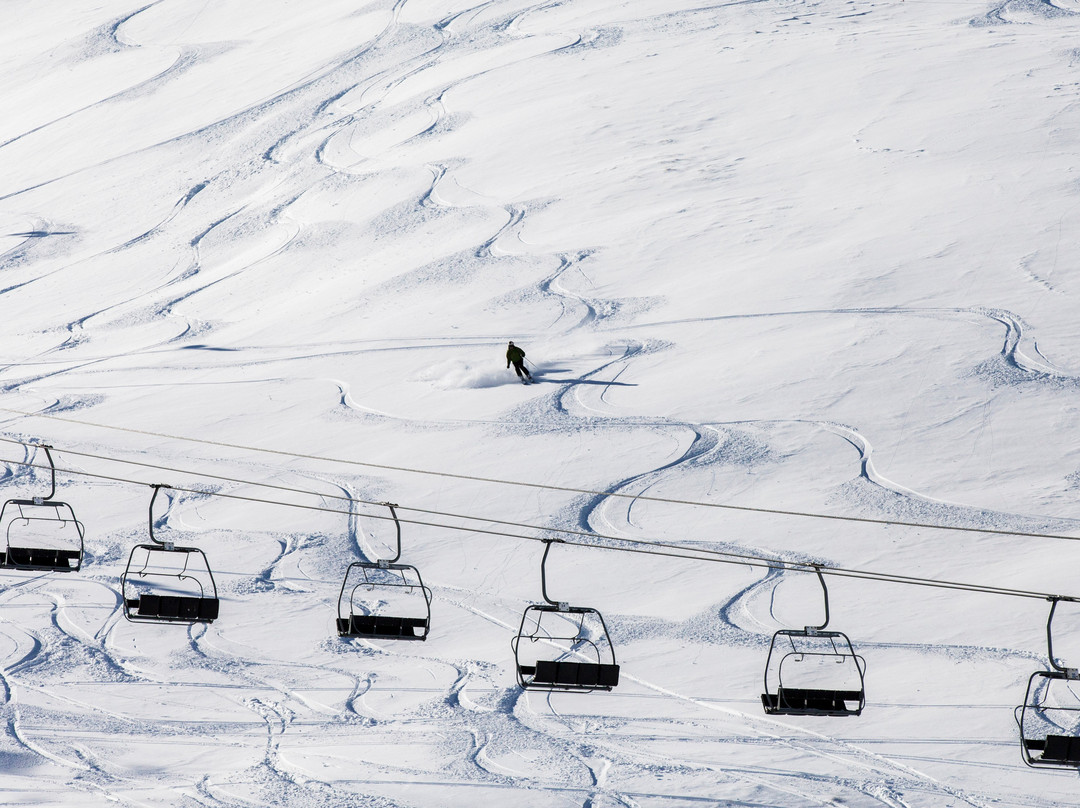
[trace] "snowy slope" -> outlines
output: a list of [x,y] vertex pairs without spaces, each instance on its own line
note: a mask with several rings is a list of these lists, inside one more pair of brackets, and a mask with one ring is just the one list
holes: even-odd
[[[811,575],[572,547],[551,551],[551,594],[603,611],[624,676],[613,693],[526,695],[515,684],[510,642],[525,606],[540,599],[540,544],[490,533],[405,525],[404,554],[433,590],[431,637],[424,644],[340,640],[333,629],[338,590],[349,562],[386,556],[393,534],[377,506],[352,519],[332,512],[348,497],[476,517],[593,532],[917,576],[1076,595],[1080,547],[1070,541],[846,523],[600,496],[364,466],[338,460],[679,500],[1080,536],[1080,454],[1071,438],[1079,425],[1077,134],[1080,129],[1080,5],[1073,0],[703,3],[699,0],[428,0],[96,3],[9,0],[0,6],[0,296],[4,327],[0,438],[53,443],[61,469],[60,494],[86,523],[86,566],[74,575],[0,572],[0,804],[174,806],[1039,806],[1080,806],[1075,774],[1024,767],[1012,711],[1045,658],[1045,602],[831,578],[832,627],[848,632],[867,661],[867,708],[860,718],[769,718],[761,710],[762,671],[773,631],[821,621],[821,591]],[[157,533],[207,551],[222,595],[221,618],[209,626],[155,626],[123,620],[119,583],[131,546],[145,539],[151,482],[320,507],[318,511],[185,492],[159,498]],[[43,454],[1,442],[4,498],[41,493]],[[1063,607],[1055,650],[1080,665],[1080,610]],[[506,339],[523,344],[540,380],[526,388],[503,365]]]

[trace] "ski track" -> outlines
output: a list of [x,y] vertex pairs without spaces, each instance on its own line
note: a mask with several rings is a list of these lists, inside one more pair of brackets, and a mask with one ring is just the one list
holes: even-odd
[[[899,773],[912,780],[904,787],[921,789],[927,787],[942,791],[952,797],[962,799],[965,804],[986,808],[990,804],[942,787],[932,778],[887,758],[867,751],[853,744],[835,739],[823,734],[798,728],[798,732],[805,732],[827,742],[830,748],[805,747],[797,742],[786,741],[760,728],[762,723],[793,730],[787,725],[737,711],[725,710],[731,714],[741,716],[754,730],[801,751],[845,761],[846,766],[856,761],[879,775],[894,776]],[[740,591],[717,610],[723,624],[741,633],[746,631],[729,619],[733,611],[744,611],[742,604],[762,589],[770,590],[780,583],[784,572],[780,570],[769,570],[763,578]],[[669,471],[688,461],[701,458],[715,447],[702,450],[690,451],[657,471]],[[604,501],[604,497],[598,497],[582,511],[582,519],[587,530],[591,527],[589,517]],[[667,693],[675,698],[688,698],[625,673],[626,678],[653,689]],[[871,786],[855,786],[851,783],[838,783],[880,800],[881,795]],[[632,483],[638,482],[651,474],[637,475],[612,489],[613,493]],[[751,550],[761,553],[768,553],[760,548],[736,547],[741,551]],[[760,634],[757,639],[763,645],[768,634]],[[904,804],[881,800],[884,805]],[[696,443],[701,439],[699,433],[695,438]],[[859,647],[874,647],[862,643]]]
[[[279,755],[280,743],[298,710],[310,710],[307,701],[269,677],[256,673],[262,664],[223,652],[207,639],[205,634],[192,637],[192,648],[212,669],[231,671],[253,688],[277,693],[281,701],[269,702],[256,697],[244,702],[268,724],[264,769],[287,791],[297,788],[326,792],[331,785],[290,771]],[[900,795],[907,789],[935,791],[943,797],[974,806],[989,806],[985,800],[944,787],[907,766],[819,733],[808,733],[827,746],[783,740],[778,741],[809,755],[831,758],[865,767],[870,773],[865,780],[830,781],[832,787],[840,787],[870,797],[884,805],[907,805]],[[649,421],[651,428],[692,432],[689,446],[677,457],[649,471],[629,477],[610,486],[611,493],[632,488],[642,493],[660,477],[678,473],[682,466],[707,463],[720,445],[716,432],[723,426]],[[594,736],[583,742],[570,742],[540,725],[528,727],[529,736],[537,743],[555,743],[557,748],[581,763],[584,759],[583,746],[603,745],[608,756],[620,760],[622,765],[641,766],[652,754],[617,739],[600,743]],[[519,742],[527,724],[519,724],[517,729],[478,729],[473,711],[468,711],[462,727],[485,741],[476,743],[467,757],[476,771],[464,781],[473,781],[478,772],[483,772],[482,782],[491,777],[507,785],[512,782],[491,768],[487,751],[495,737],[512,736]],[[919,496],[878,476],[872,466],[872,445],[852,428],[823,422],[806,426],[831,431],[859,451],[860,475],[874,484],[904,496]],[[736,594],[717,610],[724,624],[741,631],[730,615],[743,610],[742,603],[762,588],[774,587],[784,573],[776,572]],[[723,767],[705,766],[713,773],[815,801],[814,792],[778,784],[744,772],[725,772]],[[549,397],[553,415],[561,420],[590,418],[591,408],[586,415],[574,415],[578,401],[573,395],[579,385],[572,384]],[[607,497],[597,495],[567,515],[579,526],[590,530]],[[588,380],[623,366],[646,351],[638,344],[584,376]],[[370,682],[340,669],[334,671],[354,679],[349,709],[362,715],[371,713],[357,709],[357,702],[370,688]],[[769,720],[737,711],[726,711],[742,719],[759,737],[777,737],[766,728]],[[458,678],[445,697],[450,709],[461,710],[460,695],[467,680],[463,667],[457,666]],[[353,516],[348,529],[350,540],[364,556],[369,555]],[[27,747],[49,759],[77,765],[32,743],[16,730],[16,734]],[[273,571],[296,547],[285,547],[260,577],[268,581]],[[605,426],[641,425],[649,419],[622,419],[605,417]],[[677,699],[689,698],[630,676],[633,681]],[[52,615],[55,627],[62,631],[59,601]],[[633,501],[625,507],[625,522],[632,528]],[[617,790],[601,792],[606,796],[621,799]],[[1019,337],[1007,341],[1006,350],[1014,349]],[[108,657],[104,646],[86,645]],[[703,765],[682,761],[689,771]],[[507,694],[515,694],[514,705],[522,697],[511,687]],[[72,632],[73,639],[86,644],[86,638]],[[893,783],[888,789],[880,785],[881,777]],[[348,487],[338,484],[346,496],[354,496]],[[816,800],[819,805],[836,805],[832,800]],[[514,717],[517,709],[510,707],[503,712]],[[605,524],[618,529],[605,515]],[[117,669],[124,669],[119,663],[109,660]],[[591,795],[602,793],[594,789],[585,791]]]
[[[929,788],[965,804],[985,808],[991,804],[990,800],[947,787],[930,777],[894,760],[872,753],[846,742],[819,735],[833,747],[832,751],[824,752],[818,749],[807,749],[811,754],[836,755],[849,762],[852,755],[861,762],[873,761],[877,773],[891,776],[899,772],[911,780],[904,787],[919,790]],[[946,507],[963,512],[957,522],[963,523],[973,510],[986,520],[987,512],[968,509],[923,496],[912,490],[889,481],[877,472],[872,463],[872,444],[854,428],[825,422],[802,422],[809,426],[831,432],[850,444],[859,452],[860,476],[874,485],[899,496]],[[689,448],[680,456],[650,471],[633,475],[610,486],[607,493],[625,493],[631,489],[643,494],[649,486],[641,486],[643,482],[677,470],[684,465],[703,462],[718,447],[716,437],[706,437],[704,425],[655,421],[656,425],[677,429],[689,429],[693,435]],[[1028,373],[1049,374],[1056,371],[1045,366],[1034,369],[1017,350],[1023,335],[1021,320],[999,309],[978,312],[999,322],[1006,327],[1006,339],[1001,354],[1014,367]],[[763,589],[773,590],[786,573],[775,569],[737,594],[718,609],[723,623],[736,631],[744,631],[730,619],[733,612],[749,614],[742,604]],[[606,532],[618,531],[619,527],[605,517],[600,517],[603,524],[598,528],[593,522],[609,498],[603,495],[591,497],[570,515],[578,529]],[[578,385],[571,382],[566,389],[552,396],[554,410],[560,415],[575,417],[566,402],[576,402],[586,413],[585,418],[597,411],[574,396]],[[642,346],[627,346],[624,354],[585,375],[588,380],[618,364],[626,364],[643,353]],[[895,802],[877,786],[856,789],[889,805],[907,805],[902,800]],[[1004,649],[964,648],[966,652],[983,653],[998,660],[1010,652]],[[622,419],[605,416],[604,421],[620,427],[640,424],[648,419]],[[617,506],[624,509],[627,527],[633,528],[632,510],[635,503],[632,499],[628,506],[618,501]],[[734,549],[768,555],[765,548],[738,546]],[[938,646],[934,651],[943,652],[961,650],[960,646]],[[1010,514],[990,514],[991,518],[1015,518]],[[1038,659],[1036,655],[1011,652],[1019,657]],[[760,720],[743,714],[748,721]],[[763,642],[768,633],[758,636]],[[877,644],[861,644],[862,648]],[[649,684],[628,676],[642,684]],[[749,422],[753,425],[765,422]]]
[[150,78],[105,98],[23,132],[0,144],[1,149],[24,138],[70,119],[95,107],[107,105],[112,102],[128,99],[149,92],[189,70],[199,61],[200,51],[195,48],[185,48],[178,53],[173,63],[163,71]]
[[[295,711],[311,709],[305,699],[270,678],[254,673],[262,664],[224,653],[207,640],[205,634],[192,637],[192,647],[213,670],[229,669],[253,688],[277,693],[282,701],[270,703],[255,697],[244,702],[267,723],[267,745],[263,767],[287,790],[299,787],[296,773],[289,771],[279,756],[280,739],[287,733]],[[907,766],[817,733],[811,733],[827,747],[782,741],[807,754],[833,758],[866,767],[871,775],[864,781],[855,778],[830,784],[870,797],[884,805],[906,805],[900,795],[905,789],[930,790],[973,807],[990,805],[976,797],[946,789]],[[678,473],[681,466],[708,463],[720,445],[717,431],[725,425],[703,425],[605,417],[605,426],[640,425],[647,421],[652,428],[689,432],[693,435],[688,446],[679,456],[647,472],[635,474],[610,486],[610,493],[633,489],[642,493],[660,477]],[[919,496],[878,476],[872,465],[872,445],[852,428],[821,422],[806,425],[832,432],[859,451],[860,475],[876,485],[906,497]],[[477,744],[467,757],[485,777],[505,778],[484,761],[493,738],[509,735],[519,739],[524,729],[500,729],[502,736],[490,728],[479,730],[470,711],[462,727],[485,741]],[[761,589],[774,587],[784,573],[777,571],[737,593],[717,610],[723,624],[742,632],[731,616],[734,612],[746,612],[742,604]],[[591,419],[591,408],[583,415],[573,414],[579,402],[574,396],[580,386],[573,384],[549,397],[553,415],[559,419]],[[652,754],[617,739],[603,743],[607,755],[620,759],[622,765],[642,765]],[[580,762],[585,759],[579,743],[570,744],[541,725],[529,728],[530,735],[536,743],[557,743],[559,749]],[[583,529],[591,529],[607,498],[599,495],[572,510],[568,517]],[[645,352],[644,345],[627,346],[624,353],[601,365],[584,377],[587,381],[625,365]],[[728,777],[815,801],[812,791],[782,786],[744,772],[726,773]],[[371,715],[355,706],[372,684],[341,669],[334,672],[353,677],[354,685],[347,704],[354,713]],[[445,697],[451,708],[461,709],[460,694],[467,680],[463,667],[457,667],[458,679]],[[747,723],[749,730],[768,738],[771,732],[760,727],[769,720],[737,711],[729,711]],[[366,557],[372,552],[361,540],[362,533],[352,516],[348,530],[350,541]],[[34,744],[16,732],[27,747],[49,759],[76,765]],[[296,548],[286,546],[260,577],[268,581],[274,569]],[[1005,322],[1009,336],[1004,351],[1014,350],[1020,336]],[[633,500],[625,508],[625,521],[632,528]],[[59,616],[60,601],[52,614],[55,627],[63,632]],[[641,685],[665,693],[665,689],[630,676]],[[321,791],[331,788],[327,783],[301,786]],[[894,785],[885,789],[874,778],[888,778]],[[108,658],[105,646],[86,645]],[[131,671],[109,658],[110,664],[130,675]],[[606,528],[619,528],[607,517],[602,515]],[[717,774],[725,774],[723,767],[705,766]],[[355,496],[347,486],[338,484],[346,496]],[[73,639],[86,644],[86,638],[72,632]],[[701,765],[683,761],[689,770]],[[590,736],[587,745],[597,745],[597,739]],[[603,795],[619,798],[617,790]],[[830,799],[816,804],[835,805]],[[688,698],[672,692],[670,698]],[[305,774],[301,779],[306,783],[313,782]],[[1000,650],[985,649],[995,656]],[[515,709],[504,711],[513,717]],[[593,788],[588,794],[602,793]]]
[[[842,805],[854,794],[894,808],[908,807],[906,791],[928,793],[954,803],[989,808],[995,800],[951,788],[903,763],[825,734],[701,701],[625,673],[627,679],[666,698],[693,704],[704,713],[719,712],[760,740],[837,762],[839,770],[860,769],[865,776],[834,777],[754,772],[657,753],[611,731],[579,732],[573,720],[560,716],[549,697],[541,714],[515,685],[500,687],[491,707],[481,707],[467,698],[471,683],[494,682],[492,663],[423,657],[423,664],[448,667],[456,673],[450,686],[403,719],[382,717],[362,705],[375,680],[352,669],[357,666],[273,662],[242,656],[218,641],[217,628],[192,628],[188,651],[200,667],[227,672],[257,694],[235,698],[265,727],[261,788],[279,804],[354,805],[350,798],[363,797],[365,805],[392,806],[399,803],[369,794],[338,795],[338,787],[288,763],[282,746],[301,717],[335,725],[342,721],[279,680],[282,668],[297,678],[337,674],[353,683],[344,707],[360,723],[408,731],[411,721],[435,722],[473,740],[454,770],[445,772],[448,786],[484,785],[537,789],[556,797],[572,791],[590,808],[606,800],[629,806],[641,799],[675,798],[680,795],[623,789],[610,783],[612,765],[633,768],[635,777],[661,766],[687,772],[706,771],[728,783],[749,784],[826,807]],[[339,139],[352,151],[353,128],[408,80],[453,61],[455,43],[471,46],[483,34],[519,35],[523,19],[558,3],[535,3],[467,36],[467,25],[494,4],[485,2],[453,14],[405,44],[438,43],[355,84],[349,72],[404,34],[399,20],[406,0],[399,0],[386,27],[347,59],[255,106],[149,148],[199,138],[266,111],[287,98],[311,96],[310,112],[259,155],[270,168],[288,166],[286,153],[295,148],[326,173],[289,182],[269,181],[241,208],[207,223],[189,241],[191,261],[160,286],[72,321],[63,342],[32,359],[93,344],[95,321],[141,302],[152,318],[185,317],[176,310],[195,296],[257,269],[260,263],[287,250],[305,229],[299,220],[265,254],[217,275],[203,245],[232,226],[261,219],[276,224],[297,201],[332,174],[353,174],[365,158],[339,163],[329,156]],[[649,470],[612,482],[607,493],[640,493],[690,467],[720,462],[721,431],[778,422],[694,423],[617,416],[605,395],[634,361],[664,350],[666,343],[625,340],[620,353],[532,404],[535,428],[619,429],[642,427],[690,440],[681,453]],[[107,788],[124,780],[80,759],[70,759],[32,738],[20,725],[19,690],[30,687],[36,669],[49,666],[55,647],[49,638],[19,628],[22,641],[9,634],[11,618],[4,618],[0,630],[19,649],[0,671],[8,733],[27,751],[62,768],[91,774],[90,780],[72,787],[99,790],[121,804],[136,804]],[[1003,309],[842,309],[747,316],[854,315],[981,316],[999,323],[1006,331],[999,357],[1024,379],[1080,387],[1080,378],[1056,368],[1028,335],[1023,319]],[[117,595],[116,608],[92,637],[65,616],[70,606],[43,575],[7,584],[0,597],[5,606],[30,591],[51,597],[49,636],[77,644],[112,674],[148,683],[172,684],[127,663],[108,647],[121,619],[118,589],[103,580],[97,582]],[[538,294],[558,301],[561,311],[550,326],[562,332],[618,330],[611,322],[621,303],[571,292],[568,275],[580,271],[591,249],[547,256],[559,266],[534,286]],[[1027,517],[965,508],[928,497],[880,475],[873,466],[873,444],[855,428],[827,422],[789,422],[834,434],[857,449],[860,477],[899,499],[951,509],[958,524],[978,515],[997,524]],[[761,645],[767,635],[764,625],[748,627],[750,599],[772,592],[787,573],[774,569],[713,608],[721,626]],[[172,236],[181,219],[204,216],[199,204],[222,178],[194,183],[163,220],[101,253],[114,254]],[[620,505],[622,524],[608,513],[609,497],[597,494],[557,513],[556,522],[582,529],[633,532],[635,501]],[[506,221],[470,251],[481,265],[513,253],[499,245],[520,241],[530,207],[522,201],[498,206]],[[200,51],[190,46],[164,71],[104,99],[10,138],[1,148],[91,108],[152,90],[198,63]],[[501,749],[519,745],[539,749],[557,765],[555,773],[531,782],[507,775],[496,761]],[[1008,0],[986,15],[995,24],[1047,20],[1071,13],[1041,0]],[[437,601],[468,611],[512,633],[517,622],[510,604],[494,604],[490,614],[476,607],[476,594],[455,592],[433,584]],[[419,101],[431,111],[432,122],[404,139],[408,143],[448,125],[445,94],[488,70],[451,81]],[[291,535],[256,579],[273,586],[276,572],[309,548]],[[380,555],[352,515],[343,533],[353,553],[369,560]],[[91,359],[10,383],[12,391],[109,361],[117,356]],[[428,191],[416,201],[417,208],[446,209],[437,189],[454,171],[450,165],[437,165]],[[195,785],[201,802],[234,806],[240,799],[206,776]],[[51,699],[121,722],[142,723],[44,687]],[[177,334],[139,348],[148,352],[205,334],[208,328],[187,321]],[[123,36],[123,26],[156,2],[118,19],[107,32],[115,47],[142,47]],[[594,46],[605,33],[586,29],[547,54]],[[367,643],[356,654],[411,656],[391,643]],[[32,247],[29,238],[0,257],[0,269]],[[343,382],[338,382],[342,406],[365,411]],[[318,476],[350,497],[356,496],[350,484]],[[768,549],[715,543],[708,547],[769,553]],[[287,200],[268,215],[261,208],[280,198],[285,185]],[[5,290],[12,291],[70,268],[63,267]],[[354,109],[339,109],[339,100],[351,95],[360,99]],[[402,783],[424,778],[401,767]],[[1004,649],[974,649],[997,659]],[[604,715],[584,717],[604,729]],[[693,738],[699,729],[687,721],[686,735]],[[33,189],[27,188],[0,197],[5,200]],[[962,648],[938,645],[927,652]],[[828,798],[839,788],[849,796]]]
[[[1036,340],[1027,334],[1029,327],[1020,316],[1005,309],[980,306],[966,307],[938,307],[916,308],[895,307],[881,308],[868,307],[766,312],[750,314],[740,314],[635,324],[636,329],[699,323],[776,318],[789,318],[837,316],[969,317],[973,314],[996,322],[1004,327],[1005,333],[999,356],[1009,368],[1019,372],[1011,381],[1048,382],[1070,387],[1080,385],[1080,375],[1063,370],[1047,359],[1039,348]],[[1034,359],[1027,352],[1026,345],[1039,359]],[[622,328],[608,328],[604,331],[617,332]]]
[[[132,805],[141,804],[117,795],[113,787],[119,785],[134,786],[135,779],[116,777],[105,772],[92,755],[88,757],[77,747],[50,748],[46,740],[32,737],[32,730],[24,727],[19,692],[26,690],[38,691],[59,707],[85,709],[114,723],[138,725],[122,714],[107,710],[81,700],[71,698],[47,686],[30,681],[35,670],[52,668],[54,661],[66,658],[56,643],[48,642],[36,631],[19,630],[30,642],[30,648],[19,658],[0,671],[0,678],[7,696],[0,712],[6,719],[8,737],[32,755],[69,773],[67,787],[76,790],[101,793],[108,799],[119,804]],[[93,652],[99,650],[96,646],[62,627],[59,618],[63,602],[53,594],[52,628],[63,636],[80,642]],[[24,584],[43,584],[45,575],[9,586],[3,593],[4,601],[11,603],[10,593],[23,594],[29,589]],[[0,636],[12,637],[0,623]],[[38,591],[38,586],[29,591]]]
[[[213,221],[200,233],[191,238],[192,262],[180,275],[152,292],[138,295],[148,299],[179,283],[195,287],[153,305],[152,316],[168,316],[180,304],[218,284],[234,279],[251,270],[262,261],[281,253],[300,235],[302,227],[295,228],[285,241],[263,256],[234,271],[213,279],[202,278],[206,271],[201,253],[201,244],[213,233],[242,212],[234,211],[227,216]],[[440,23],[435,29],[439,43],[415,57],[406,69],[396,68],[389,79],[376,77],[370,81],[380,85],[380,98],[410,77],[441,65],[438,55],[452,40],[453,23],[469,13],[463,11]],[[197,184],[188,191],[165,220],[119,245],[104,250],[101,255],[114,254],[133,247],[158,234],[195,200],[197,194],[204,193],[215,181],[211,179]],[[496,244],[504,235],[518,231],[525,215],[525,209],[507,208],[508,220],[504,226],[475,248],[474,256],[479,259],[493,258],[497,252]],[[265,156],[269,160],[293,138],[307,138],[307,131],[320,110],[332,102],[333,98],[356,90],[355,85],[336,90],[331,99],[319,101],[315,113],[278,140]],[[361,58],[384,41],[392,38],[398,27],[397,19],[404,3],[395,5],[393,21],[362,50],[339,68]],[[90,317],[98,317],[111,310],[129,308],[137,298],[133,298],[81,318],[69,327],[70,334],[85,333]],[[427,100],[428,105],[442,107],[442,97],[450,88],[490,71],[484,71],[450,83]],[[167,343],[204,335],[207,327],[194,327],[190,322]],[[150,8],[151,4],[125,17],[110,29],[114,39],[119,36],[120,26],[138,14]],[[380,100],[376,98],[364,101],[360,108],[346,116],[346,121],[371,107],[377,107]],[[293,202],[324,180],[317,176],[294,194]],[[57,349],[69,349],[83,343],[84,339],[70,337]],[[270,108],[283,98],[283,93],[254,108],[258,111]],[[288,94],[296,94],[317,84],[322,77],[290,90]],[[336,128],[333,137],[342,132],[343,121],[336,120],[326,125]],[[270,199],[277,189],[273,185],[262,192],[262,199]],[[411,137],[420,137],[441,121],[441,112],[433,124]],[[325,141],[315,152],[314,158],[319,161],[326,146]],[[200,135],[211,127],[206,127],[181,137],[187,138]],[[236,119],[230,118],[211,125],[220,128]],[[430,197],[420,200],[419,205],[431,204]],[[34,280],[63,271],[63,267]],[[23,380],[24,384],[39,381],[43,378]],[[253,110],[245,110],[236,117],[247,115]],[[492,23],[491,30],[498,30],[498,25]],[[123,42],[124,47],[134,47],[131,43]],[[278,209],[278,214],[287,207],[288,203]],[[543,8],[544,3],[528,8]],[[441,177],[440,173],[433,184],[433,188]]]

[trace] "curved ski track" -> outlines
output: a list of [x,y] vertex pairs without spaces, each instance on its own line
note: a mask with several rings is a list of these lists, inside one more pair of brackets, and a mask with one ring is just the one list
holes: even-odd
[[[660,697],[697,706],[696,718],[677,723],[678,734],[694,739],[713,728],[710,714],[721,714],[732,742],[778,744],[837,764],[847,777],[757,771],[655,752],[620,729],[635,720],[596,715],[562,716],[557,698],[525,696],[489,661],[436,658],[390,644],[326,641],[341,664],[271,660],[228,640],[225,627],[190,628],[186,647],[175,653],[185,667],[229,673],[232,702],[244,708],[263,733],[258,760],[236,780],[170,785],[201,806],[251,804],[237,792],[242,784],[273,805],[404,806],[376,792],[358,776],[345,788],[290,760],[286,742],[306,724],[328,731],[440,734],[454,762],[438,773],[405,765],[364,764],[372,782],[504,787],[538,791],[554,799],[572,795],[589,808],[679,798],[679,793],[646,792],[614,783],[644,775],[699,774],[823,806],[838,806],[859,798],[897,808],[909,805],[908,791],[959,804],[989,808],[996,800],[950,788],[916,769],[844,740],[682,694],[624,673],[625,678]],[[352,54],[270,99],[173,140],[194,140],[272,110],[281,101],[301,99],[303,109],[245,171],[264,179],[245,205],[222,216],[206,198],[237,179],[223,176],[195,182],[160,223],[102,252],[113,255],[161,238],[187,244],[192,258],[157,286],[71,321],[63,342],[33,359],[91,344],[96,320],[115,310],[155,319],[173,316],[184,321],[175,335],[141,347],[144,353],[206,333],[214,324],[193,323],[175,308],[192,297],[256,269],[260,263],[287,250],[305,229],[299,217],[272,243],[238,266],[221,270],[203,253],[209,237],[252,225],[279,225],[291,206],[330,177],[355,173],[366,158],[339,162],[352,148],[352,127],[387,106],[385,99],[408,80],[452,60],[459,41],[465,53],[474,53],[476,43],[516,35],[525,16],[559,3],[536,2],[470,33],[467,26],[494,3],[485,1],[449,16],[427,31],[405,30],[399,19],[407,0],[397,0],[386,28]],[[66,614],[76,609],[45,575],[8,583],[0,596],[5,610],[29,596],[50,598],[49,624],[25,630],[5,611],[0,634],[12,647],[0,671],[6,732],[0,744],[0,759],[6,759],[9,746],[71,772],[65,783],[132,806],[124,787],[140,781],[66,743],[51,743],[24,726],[20,690],[37,689],[58,706],[74,709],[100,733],[172,733],[176,728],[103,709],[39,675],[57,665],[104,680],[183,688],[183,684],[139,667],[113,645],[122,624],[117,583],[89,568],[83,580],[109,590],[116,605],[95,634],[89,634]],[[617,355],[555,391],[539,395],[514,416],[536,431],[644,428],[673,437],[682,452],[651,469],[611,482],[607,491],[641,493],[689,468],[725,463],[721,437],[776,422],[698,423],[615,416],[604,394],[634,361],[664,350],[665,342],[628,339],[613,347]],[[591,249],[547,256],[555,268],[525,293],[551,298],[561,309],[551,328],[616,331],[627,326],[611,324],[625,301],[590,298],[570,291],[569,272],[581,272]],[[380,657],[405,658],[412,664],[443,668],[449,686],[431,688],[430,698],[400,717],[388,717],[366,702],[378,675],[359,672],[360,662]],[[1078,386],[1080,379],[1055,368],[1037,348],[1025,351],[1026,325],[1004,309],[934,309],[930,310],[840,309],[823,314],[980,314],[1006,329],[1001,355],[1007,367],[1028,379]],[[747,601],[775,588],[786,573],[773,570],[712,608],[723,642],[764,643],[763,626],[748,626]],[[855,428],[826,422],[790,422],[834,434],[857,449],[860,478],[898,498],[952,508],[959,522],[973,515],[960,507],[932,499],[882,477],[873,467],[871,442]],[[634,503],[599,496],[583,498],[554,516],[557,524],[605,532],[634,531]],[[460,608],[512,633],[520,604],[442,586],[434,581],[436,605]],[[480,265],[511,254],[527,220],[530,203],[512,202],[496,209],[505,221],[470,251]],[[428,109],[431,121],[401,141],[414,141],[454,125],[445,104],[446,93],[486,70],[398,103],[401,116],[418,106]],[[303,554],[314,547],[290,535],[280,539],[282,549],[255,578],[265,585],[304,574]],[[317,681],[331,674],[349,682],[342,713],[318,703],[289,681]],[[198,48],[182,48],[171,67],[94,105],[155,89],[199,61]],[[353,516],[334,545],[334,561],[379,554]],[[1005,23],[1017,9],[1043,17],[1070,13],[1038,0],[1007,0],[987,17]],[[7,383],[9,391],[117,357],[72,359],[69,366]],[[437,189],[454,167],[440,164],[416,208],[443,209]],[[547,53],[595,45],[614,33],[585,29]],[[525,749],[548,774],[507,769],[508,751]],[[108,30],[109,47],[141,47],[122,36],[122,26],[155,2],[116,20]],[[311,577],[307,593],[321,592],[328,613],[337,590]],[[316,164],[322,173],[306,177],[289,173],[292,160]],[[0,144],[1,148],[64,119],[58,118]],[[219,727],[189,731],[211,744]],[[712,543],[707,547],[771,552],[766,548]],[[348,482],[318,478],[354,497]],[[341,406],[360,406],[342,385]],[[4,200],[33,189],[23,188],[0,197]],[[975,649],[996,658],[1002,649]],[[1023,516],[993,514],[1003,522]],[[409,55],[395,60],[395,46]]]

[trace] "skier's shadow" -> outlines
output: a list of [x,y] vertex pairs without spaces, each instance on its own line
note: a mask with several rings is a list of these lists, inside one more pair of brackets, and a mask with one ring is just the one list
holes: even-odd
[[570,368],[545,368],[542,376],[538,370],[532,380],[535,383],[542,383],[546,382],[551,383],[593,385],[610,386],[622,386],[633,387],[639,385],[632,383],[586,379],[580,378],[576,379],[570,378],[548,378],[549,374],[557,373],[570,372]]

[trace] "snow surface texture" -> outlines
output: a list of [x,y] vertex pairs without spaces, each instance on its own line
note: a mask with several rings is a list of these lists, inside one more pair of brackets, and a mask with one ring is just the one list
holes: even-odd
[[[689,500],[1080,535],[1080,331],[1076,330],[1080,249],[1080,5],[1075,0],[935,1],[469,0],[72,2],[10,0],[0,5],[0,281],[4,330],[0,407],[164,435],[488,477]],[[867,659],[867,707],[861,718],[766,718],[758,700],[771,632],[820,621],[821,597],[813,576],[576,548],[554,548],[549,568],[552,595],[603,611],[624,675],[611,694],[525,694],[515,686],[510,641],[525,606],[539,600],[539,544],[494,535],[405,526],[404,553],[434,592],[427,643],[341,641],[333,630],[338,590],[348,562],[386,556],[392,538],[384,521],[175,492],[159,499],[157,533],[207,551],[222,595],[220,620],[192,628],[127,623],[120,612],[119,579],[132,545],[145,539],[149,487],[62,474],[59,491],[86,524],[86,564],[79,574],[0,574],[0,804],[97,806],[704,806],[1080,806],[1076,774],[1023,767],[1013,715],[1031,671],[1045,667],[1045,602],[831,579],[833,622]],[[572,494],[387,471],[3,413],[5,436],[53,442],[61,468],[335,508],[342,503],[66,454],[65,448],[150,464],[434,510],[915,575],[1080,595],[1080,547],[1072,542],[837,523]],[[23,498],[47,485],[47,474],[9,463],[0,493]],[[539,382],[526,388],[503,365],[507,338],[525,347]],[[1078,610],[1063,607],[1056,650],[1080,664]],[[3,458],[44,460],[5,443]]]

